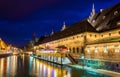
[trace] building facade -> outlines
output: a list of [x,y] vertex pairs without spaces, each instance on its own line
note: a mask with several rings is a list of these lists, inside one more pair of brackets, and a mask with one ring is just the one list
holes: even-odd
[[42,40],[39,40],[38,44],[34,47],[35,49],[44,48],[48,48],[56,50],[58,46],[63,46],[67,47],[68,51],[66,52],[72,54],[75,59],[79,59],[79,61],[80,65],[83,61],[82,58],[83,60],[82,56],[84,56],[85,64],[87,66],[89,66],[95,68],[99,68],[111,70],[120,72],[120,3],[117,4],[107,9],[103,10],[103,9],[98,13],[95,12],[95,8],[93,3],[93,6],[92,11],[90,15],[87,19],[85,19],[66,28],[65,26],[65,22],[63,25],[64,27],[65,28],[58,32],[54,32],[52,31],[51,35],[48,36],[43,38]]
[[9,48],[5,42],[0,38],[0,52],[6,52]]

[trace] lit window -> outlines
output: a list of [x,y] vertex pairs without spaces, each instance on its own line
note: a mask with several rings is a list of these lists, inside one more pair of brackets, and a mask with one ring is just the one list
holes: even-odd
[[119,45],[115,45],[115,52],[120,52]]
[[98,50],[98,46],[95,46],[95,51],[97,54]]
[[118,13],[118,11],[116,11],[115,10],[114,15],[117,15]]
[[116,25],[120,25],[120,21],[116,23],[118,24]]
[[107,54],[107,46],[104,46],[103,50],[105,54],[106,52]]
[[103,20],[104,19],[107,17],[103,16]]
[[94,23],[95,23],[95,20],[91,21]]
[[88,47],[87,50],[88,54],[90,51],[90,47]]

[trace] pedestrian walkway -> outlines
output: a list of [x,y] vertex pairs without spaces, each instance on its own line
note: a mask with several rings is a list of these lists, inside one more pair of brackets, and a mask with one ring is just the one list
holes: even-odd
[[120,73],[112,71],[105,70],[101,69],[94,69],[90,67],[83,66],[79,65],[72,65],[68,64],[67,66],[74,67],[76,68],[88,70],[94,72],[103,74],[113,77],[120,77]]

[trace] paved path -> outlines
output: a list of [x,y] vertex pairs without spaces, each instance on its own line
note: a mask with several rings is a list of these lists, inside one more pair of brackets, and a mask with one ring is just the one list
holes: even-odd
[[83,66],[85,67],[78,65],[66,65],[68,66],[77,68],[82,69],[83,69],[95,72],[99,73],[113,77],[120,77],[120,73],[112,71],[105,70],[101,69],[92,69],[94,68]]

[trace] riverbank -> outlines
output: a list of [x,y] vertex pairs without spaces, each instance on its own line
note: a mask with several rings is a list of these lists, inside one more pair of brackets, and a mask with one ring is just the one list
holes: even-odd
[[[83,66],[82,66],[78,64],[63,64],[63,67],[65,65],[66,66],[79,69],[84,70],[85,70],[98,73],[110,76],[111,77],[120,77],[120,73],[113,71],[106,70],[102,69],[96,69],[91,67]],[[39,58],[36,56],[31,55],[31,56],[40,60],[44,60],[44,61],[53,63],[57,64],[59,63],[57,63],[50,61],[49,61]],[[59,64],[59,65],[60,65],[61,64]]]
[[98,73],[110,76],[115,77],[120,77],[120,73],[112,71],[105,70],[101,69],[94,69],[90,67],[78,65],[77,64],[75,65],[68,64],[65,66],[73,67],[74,68],[86,70]]
[[0,59],[2,57],[6,57],[12,55],[11,53],[0,53]]

